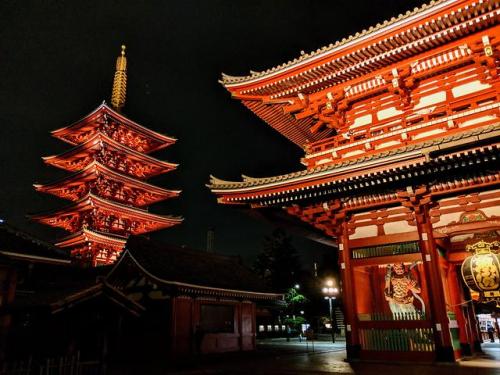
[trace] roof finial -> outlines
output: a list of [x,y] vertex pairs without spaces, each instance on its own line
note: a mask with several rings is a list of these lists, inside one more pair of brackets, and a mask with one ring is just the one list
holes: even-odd
[[121,49],[121,55],[117,58],[116,65],[116,71],[115,71],[113,87],[112,91],[111,104],[116,111],[121,111],[125,104],[126,96],[126,91],[127,75],[126,71],[127,65],[127,61],[125,56],[125,52],[126,46],[122,44]]

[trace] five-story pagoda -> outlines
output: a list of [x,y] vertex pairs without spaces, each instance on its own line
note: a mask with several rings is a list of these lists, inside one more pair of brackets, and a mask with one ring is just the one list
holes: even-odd
[[168,137],[148,129],[125,117],[121,112],[126,99],[127,62],[123,45],[121,54],[117,59],[111,102],[111,107],[104,103],[84,118],[66,127],[53,131],[52,135],[74,146],[64,153],[43,158],[45,163],[72,172],[70,176],[54,183],[42,185],[34,184],[36,190],[52,194],[73,201],[70,205],[58,210],[32,216],[32,218],[42,223],[62,228],[70,232],[69,236],[59,241],[56,245],[69,250],[78,263],[95,266],[113,263],[124,247],[129,235],[145,233],[179,224],[183,218],[148,213],[147,206],[165,199],[178,196],[180,191],[168,190],[146,183],[146,179],[175,169],[177,165],[152,158],[149,154],[175,143],[176,139]]

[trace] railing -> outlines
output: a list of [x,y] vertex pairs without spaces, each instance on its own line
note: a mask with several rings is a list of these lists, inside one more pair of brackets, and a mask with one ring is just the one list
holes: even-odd
[[433,352],[435,348],[433,336],[433,332],[431,328],[406,328],[402,329],[359,329],[361,347],[363,350],[378,351],[407,352]]
[[80,358],[80,352],[73,356],[65,356],[54,358],[47,358],[37,362],[33,361],[31,357],[25,361],[6,362],[0,368],[0,375],[100,375],[104,373],[101,361],[82,361]]
[[426,320],[426,316],[424,312],[417,311],[415,312],[410,312],[392,313],[386,314],[388,313],[377,313],[379,312],[372,313],[368,313],[358,314],[358,319],[361,321],[395,321],[393,320],[403,321]]
[[406,242],[400,243],[376,246],[372,247],[358,248],[352,250],[352,259],[361,259],[366,258],[386,256],[406,254],[416,253],[420,252],[418,242]]
[[32,373],[32,360],[31,356],[28,360],[5,363],[0,367],[0,375],[28,375]]

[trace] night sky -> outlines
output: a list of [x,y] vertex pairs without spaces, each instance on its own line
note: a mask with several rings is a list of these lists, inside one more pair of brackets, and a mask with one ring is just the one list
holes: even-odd
[[[156,204],[150,210],[156,213],[181,215],[186,219],[182,225],[156,233],[151,236],[167,242],[205,249],[207,228],[214,226],[216,231],[215,244],[218,253],[239,254],[249,263],[261,248],[263,237],[275,228],[271,223],[260,221],[232,207],[220,206],[205,186],[211,173],[222,179],[240,180],[240,174],[258,177],[287,173],[302,169],[299,163],[302,151],[241,105],[217,82],[222,72],[232,75],[247,75],[250,70],[262,70],[281,64],[298,56],[301,50],[309,52],[420,5],[421,1],[374,0],[370,1],[279,1],[275,0],[235,1],[20,1],[2,0],[0,7],[0,217],[15,226],[51,241],[66,233],[29,221],[25,215],[64,206],[66,201],[33,191],[32,183],[48,183],[68,174],[63,171],[43,164],[41,157],[62,152],[72,147],[50,136],[50,131],[70,124],[92,111],[104,100],[109,102],[116,59],[122,43],[127,45],[128,69],[128,88],[125,115],[150,129],[179,138],[176,144],[152,156],[180,164],[177,170],[149,181],[163,187],[184,190],[180,198]],[[308,264],[330,250],[323,245],[297,238],[293,241]]]

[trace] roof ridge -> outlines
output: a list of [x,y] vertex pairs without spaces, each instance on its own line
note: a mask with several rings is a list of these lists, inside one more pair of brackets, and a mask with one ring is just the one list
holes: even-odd
[[393,17],[389,20],[384,21],[361,31],[343,38],[309,53],[301,52],[300,56],[287,62],[259,72],[251,70],[250,75],[240,76],[234,76],[222,73],[222,79],[218,81],[222,84],[234,84],[265,76],[301,63],[309,59],[313,59],[321,54],[329,52],[336,48],[340,48],[348,43],[374,33],[395,23],[421,13],[426,10],[437,6],[451,0],[431,0],[430,2],[422,4],[420,7],[416,7],[412,10],[409,10],[404,13],[400,13],[397,17]]

